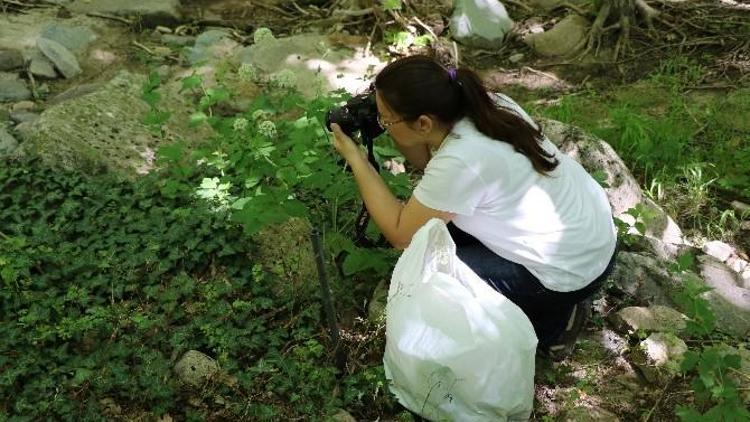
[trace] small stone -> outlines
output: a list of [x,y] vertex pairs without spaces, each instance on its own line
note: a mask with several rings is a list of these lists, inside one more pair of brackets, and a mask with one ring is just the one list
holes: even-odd
[[11,70],[17,69],[22,67],[24,63],[23,57],[20,51],[16,50],[6,49],[0,49],[0,71]]
[[12,111],[31,110],[33,110],[36,106],[36,104],[32,101],[22,101],[15,103],[11,108]]
[[196,386],[201,386],[219,371],[219,366],[213,358],[198,351],[190,350],[185,353],[175,366],[174,370],[181,381],[189,385]]
[[29,69],[34,76],[37,77],[49,79],[56,79],[58,76],[53,64],[50,60],[39,51],[35,51],[31,56],[30,64],[29,65]]
[[357,422],[357,420],[349,413],[345,410],[341,409],[338,412],[331,417],[332,421],[337,422]]
[[731,202],[731,207],[736,211],[741,214],[746,212],[749,216],[750,214],[750,205],[747,204],[736,200]]
[[26,84],[23,80],[19,79],[17,75],[0,72],[0,102],[19,101],[30,99],[32,95]]
[[39,38],[37,41],[37,46],[42,52],[55,66],[65,78],[72,78],[82,73],[82,71],[75,56],[64,46],[54,41],[43,38]]
[[628,350],[628,344],[627,340],[619,335],[615,332],[606,328],[601,331],[601,345],[607,350],[615,355],[620,355]]
[[741,279],[742,287],[746,289],[750,289],[750,268],[746,268],[742,273],[741,275]]
[[107,414],[112,415],[118,415],[122,413],[122,407],[116,403],[114,399],[110,398],[104,398],[99,400],[100,405],[101,405]]
[[640,343],[650,362],[656,366],[665,366],[670,362],[679,363],[687,349],[685,342],[672,334],[664,333],[654,333]]
[[634,332],[639,330],[648,331],[666,331],[677,332],[685,329],[687,317],[681,313],[667,306],[654,305],[647,307],[626,307],[617,312],[613,318],[616,324],[621,327],[624,331]]
[[170,44],[178,46],[185,46],[193,44],[197,38],[190,36],[182,36],[170,34],[162,34],[161,39],[162,43],[166,44]]
[[524,54],[522,53],[518,53],[510,56],[508,59],[511,63],[516,63],[524,59]]
[[40,36],[47,39],[57,42],[72,52],[77,53],[85,51],[88,46],[97,38],[96,34],[90,29],[84,26],[74,26],[58,23],[54,23],[42,29]]
[[729,245],[723,242],[717,241],[712,241],[706,243],[703,247],[703,251],[708,255],[712,256],[718,259],[723,262],[727,261],[728,258],[734,254],[734,249]]
[[18,143],[14,137],[9,133],[0,125],[0,156],[11,154],[18,147]]
[[24,110],[17,111],[12,111],[10,114],[10,120],[17,124],[28,122],[33,122],[39,118],[39,114],[31,112]]
[[748,266],[748,262],[736,256],[732,256],[724,263],[737,273],[742,273]]

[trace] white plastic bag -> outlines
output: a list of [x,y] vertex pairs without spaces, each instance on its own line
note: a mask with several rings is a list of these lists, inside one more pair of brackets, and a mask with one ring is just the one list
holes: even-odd
[[536,336],[531,323],[519,307],[488,285],[456,256],[454,243],[443,220],[432,219],[417,232],[397,263],[392,276],[386,310],[386,348],[384,356],[385,373],[390,383],[390,389],[406,408],[432,421],[485,421],[528,420],[533,407]]

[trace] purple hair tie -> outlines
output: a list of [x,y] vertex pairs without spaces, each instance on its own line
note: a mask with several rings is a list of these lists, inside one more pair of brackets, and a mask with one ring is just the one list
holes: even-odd
[[452,67],[451,67],[447,69],[450,83],[451,82],[455,82],[457,77],[457,72],[456,68]]

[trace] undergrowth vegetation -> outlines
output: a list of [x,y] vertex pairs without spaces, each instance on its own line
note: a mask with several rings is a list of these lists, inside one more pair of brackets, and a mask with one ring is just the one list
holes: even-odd
[[[281,288],[290,281],[257,260],[263,227],[302,217],[324,233],[326,261],[339,263],[340,271],[331,271],[335,300],[354,321],[379,278],[390,272],[395,256],[391,249],[378,247],[383,240],[371,224],[365,233],[367,249],[351,241],[359,207],[356,188],[333,152],[322,125],[322,116],[340,97],[305,101],[287,87],[268,85],[277,93],[260,96],[245,113],[220,115],[218,105],[231,97],[226,87],[206,88],[198,76],[183,80],[184,94],[196,100],[195,124],[211,124],[217,137],[205,149],[191,150],[180,144],[167,145],[159,153],[159,170],[134,182],[49,169],[36,160],[5,161],[0,168],[0,267],[3,322],[0,326],[0,418],[16,420],[79,420],[174,415],[191,420],[211,419],[284,420],[304,415],[306,420],[323,420],[342,408],[366,418],[393,411],[395,404],[387,392],[381,363],[382,341],[368,337],[369,324],[352,324],[349,343],[370,342],[346,368],[335,368],[329,356],[330,346],[323,322],[317,279],[306,279],[292,288]],[[181,384],[172,368],[188,350],[197,350],[215,358],[222,372],[192,389]],[[145,121],[157,131],[168,111],[158,109],[160,80],[152,74],[142,93],[152,109]],[[386,176],[393,189],[403,192],[410,181],[405,176]],[[303,236],[279,247],[311,249],[310,240]],[[380,147],[377,153],[395,155],[392,148]],[[367,274],[368,284],[356,283],[360,274]]]
[[727,205],[732,200],[750,200],[750,145],[747,141],[750,131],[747,116],[750,112],[750,89],[705,89],[700,85],[707,71],[695,60],[679,57],[664,61],[650,77],[629,86],[616,87],[606,91],[587,91],[562,97],[560,103],[544,108],[537,107],[538,113],[564,122],[575,124],[610,143],[637,177],[646,192],[676,218],[681,227],[692,235],[737,241],[740,215],[736,215]]
[[[295,91],[293,74],[282,73],[264,78],[251,68],[241,67],[235,76],[262,86],[264,92],[240,112],[227,106],[233,92],[221,82],[209,83],[197,74],[181,80],[182,93],[196,104],[191,124],[211,126],[216,137],[195,150],[180,142],[160,148],[156,171],[135,181],[51,169],[34,159],[0,162],[0,307],[3,311],[0,350],[0,418],[15,420],[141,419],[170,415],[186,420],[325,420],[342,408],[368,421],[400,412],[386,385],[382,364],[383,326],[361,319],[377,282],[388,278],[398,253],[389,248],[373,224],[367,225],[362,238],[355,236],[361,204],[354,181],[333,150],[323,124],[325,112],[347,97],[341,92],[307,101]],[[690,95],[690,87],[701,78],[697,64],[671,60],[639,89],[644,95],[625,90],[604,95],[590,93],[565,97],[559,105],[538,111],[563,121],[574,123],[612,143],[655,198],[694,230],[729,238],[736,233],[735,219],[722,214],[716,203],[717,191],[750,198],[750,145],[741,141],[750,131],[734,120],[741,109],[750,114],[750,91],[741,91],[719,98]],[[735,382],[725,375],[738,367],[737,356],[712,345],[722,339],[700,297],[700,287],[688,284],[682,300],[693,323],[688,334],[699,344],[687,355],[680,371],[692,380],[697,402],[676,409],[684,420],[705,420],[718,414],[745,417]],[[350,354],[347,367],[337,368],[332,362],[318,280],[310,275],[292,285],[284,272],[259,260],[259,245],[277,242],[279,251],[312,250],[308,237],[263,239],[265,228],[298,219],[322,231],[334,298],[342,320],[342,340]],[[185,386],[174,373],[175,364],[187,351],[198,350],[216,359],[221,372],[195,387]],[[158,134],[170,112],[160,107],[161,79],[153,72],[143,88],[143,98],[152,108],[144,122]],[[395,176],[384,170],[383,177],[398,197],[407,198],[412,182],[406,172]],[[387,139],[374,148],[378,159],[402,159]],[[642,211],[633,209],[636,225]]]

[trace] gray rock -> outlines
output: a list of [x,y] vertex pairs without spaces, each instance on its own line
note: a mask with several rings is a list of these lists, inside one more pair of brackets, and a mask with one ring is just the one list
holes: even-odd
[[703,294],[704,298],[708,300],[717,319],[716,323],[721,329],[741,338],[747,338],[750,334],[750,289],[741,287],[743,283],[737,274],[721,262],[712,257],[706,255],[698,257],[699,265],[701,269],[701,275],[707,286],[714,289]]
[[[24,148],[29,154],[38,156],[44,163],[54,167],[92,172],[110,171],[129,178],[153,169],[155,152],[165,141],[142,122],[150,108],[140,97],[146,77],[122,71],[114,78],[94,92],[84,94],[74,91],[72,95],[79,95],[47,107],[38,119],[30,124],[25,123],[16,127],[16,131],[23,141]],[[181,85],[179,81],[174,84],[167,84],[162,88],[163,98],[159,105],[172,113],[163,125],[170,133],[194,147],[210,137],[210,127],[189,127],[189,115],[194,109],[192,103],[178,92]]]
[[746,215],[750,216],[750,205],[747,204],[740,201],[735,200],[731,202],[731,206],[738,214],[742,215]]
[[34,76],[37,77],[49,79],[54,79],[58,77],[57,73],[52,62],[45,56],[40,51],[36,50],[31,53],[31,57],[29,67],[29,69]]
[[62,45],[74,53],[81,53],[97,38],[96,34],[89,28],[84,26],[72,26],[62,23],[53,23],[42,29],[40,35],[41,37],[54,41]]
[[635,354],[634,359],[634,363],[641,371],[646,379],[653,384],[664,385],[668,382],[670,378],[679,372],[679,366],[687,349],[685,342],[673,334],[669,333],[654,333],[640,343],[640,353]]
[[708,255],[712,256],[723,262],[727,261],[734,253],[734,248],[727,244],[723,242],[719,241],[711,241],[706,243],[703,247],[703,251]]
[[225,30],[217,29],[205,31],[198,36],[193,47],[186,47],[184,52],[187,59],[192,65],[196,65],[213,60],[225,58],[232,55],[240,45],[229,37],[229,32]]
[[566,410],[557,420],[568,422],[619,422],[620,420],[616,414],[604,408],[599,405],[586,403],[579,406],[575,405],[571,408]]
[[212,379],[219,371],[219,365],[214,359],[198,351],[190,350],[184,354],[182,358],[175,365],[174,370],[177,376],[183,383],[197,387],[201,386]]
[[33,95],[23,80],[19,79],[17,75],[0,72],[0,102],[20,101],[30,99]]
[[510,56],[508,59],[511,63],[516,63],[524,59],[524,54],[522,53],[518,53]]
[[623,217],[623,213],[643,201],[643,195],[638,183],[622,160],[610,145],[604,141],[589,134],[576,126],[565,124],[555,120],[543,118],[537,118],[543,129],[545,135],[563,152],[575,159],[590,173],[598,173],[602,175],[606,184],[605,191],[616,217]]
[[37,41],[37,46],[40,50],[55,66],[65,78],[72,78],[82,73],[82,71],[75,56],[66,48],[62,45],[54,41],[43,38],[39,38]]
[[341,409],[339,409],[339,411],[331,417],[331,421],[334,422],[357,422],[357,420],[349,413],[345,410]]
[[657,305],[647,307],[626,307],[615,313],[612,319],[616,326],[626,332],[636,332],[640,330],[648,332],[656,331],[677,332],[685,330],[687,317],[681,313],[669,307]]
[[286,69],[296,75],[297,87],[304,96],[313,99],[318,93],[336,89],[344,89],[351,93],[360,92],[368,86],[369,82],[362,79],[362,75],[370,71],[376,72],[383,67],[384,63],[374,56],[361,57],[350,50],[331,47],[326,36],[306,34],[284,38],[268,39],[239,50],[233,59],[239,63],[251,65],[258,70],[260,76],[271,75]]
[[19,110],[17,111],[12,111],[9,116],[11,120],[17,124],[28,122],[32,122],[39,118],[39,114],[31,112],[24,110]]
[[87,0],[76,0],[69,6],[69,10],[80,13],[89,13],[93,12],[98,13],[110,14],[138,20],[143,26],[151,28],[158,26],[170,26],[178,23],[182,20],[182,16],[179,10],[180,6],[179,0],[99,0],[95,1]]
[[609,278],[615,288],[631,298],[637,303],[644,303],[674,307],[670,296],[681,284],[681,280],[666,271],[664,263],[652,257],[630,252],[620,252],[617,257],[617,262]]
[[524,42],[532,48],[539,54],[548,57],[569,56],[581,49],[585,43],[588,30],[589,23],[587,19],[577,14],[573,14],[567,16],[548,31],[535,34],[530,34],[524,38]]
[[0,49],[0,71],[12,70],[20,68],[24,66],[24,60],[23,56],[20,51],[13,49]]
[[454,9],[450,24],[454,39],[468,46],[491,49],[502,46],[505,36],[512,28],[514,24],[503,5],[497,0],[487,0],[480,2],[473,0],[455,0]]
[[4,127],[0,126],[0,156],[4,156],[9,155],[15,151],[18,146],[18,142],[16,140]]
[[628,341],[615,332],[606,328],[601,331],[600,342],[601,346],[609,352],[615,355],[620,355],[628,350]]
[[187,46],[192,44],[195,42],[196,38],[192,36],[182,36],[170,34],[162,34],[161,39],[162,43],[166,44],[170,44],[180,46]]

